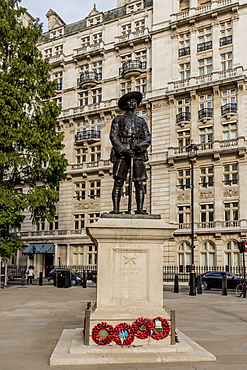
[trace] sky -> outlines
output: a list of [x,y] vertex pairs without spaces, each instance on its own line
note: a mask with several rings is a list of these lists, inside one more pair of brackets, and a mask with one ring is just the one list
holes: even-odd
[[21,6],[26,8],[31,15],[35,18],[39,18],[41,23],[43,23],[43,31],[47,31],[47,19],[45,15],[48,11],[50,9],[54,10],[64,21],[67,25],[85,18],[90,12],[93,8],[95,2],[97,10],[102,11],[106,11],[117,7],[117,0],[22,0],[20,4]]

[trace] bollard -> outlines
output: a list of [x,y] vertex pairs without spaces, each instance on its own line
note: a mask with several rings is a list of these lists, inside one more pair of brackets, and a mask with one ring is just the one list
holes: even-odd
[[87,276],[86,271],[83,271],[83,276],[82,287],[85,288],[87,287]]
[[41,271],[39,274],[39,286],[42,286],[43,284],[43,274]]
[[223,276],[222,281],[222,295],[227,296],[227,277],[225,276]]
[[174,293],[179,293],[179,283],[178,276],[176,273],[174,283]]
[[196,281],[197,285],[197,294],[202,294],[202,276],[199,275],[197,278],[197,283]]

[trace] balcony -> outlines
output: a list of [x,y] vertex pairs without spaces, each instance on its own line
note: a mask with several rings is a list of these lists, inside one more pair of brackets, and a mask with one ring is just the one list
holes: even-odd
[[221,37],[220,40],[220,46],[224,46],[230,44],[232,44],[232,35],[228,35],[230,36]]
[[213,117],[213,109],[211,108],[204,108],[198,111],[198,116],[199,120],[203,119],[207,119]]
[[235,103],[229,103],[227,104],[226,104],[222,106],[221,107],[221,112],[222,116],[224,116],[230,114],[230,115],[236,113],[237,113],[237,104]]
[[190,122],[191,117],[190,112],[181,112],[177,114],[176,117],[176,123],[179,124]]
[[136,77],[140,75],[146,68],[146,63],[145,61],[143,62],[139,60],[129,60],[131,61],[124,62],[122,66],[119,70],[119,74],[123,77],[127,78],[132,77]]
[[178,56],[181,57],[188,55],[190,55],[190,47],[188,46],[189,47],[180,48],[179,51]]
[[75,135],[75,139],[76,143],[82,142],[83,141],[92,142],[99,141],[101,136],[101,135],[100,131],[96,131],[91,129],[92,130],[86,130],[82,132],[80,132]]
[[212,49],[212,41],[206,41],[208,42],[204,42],[197,45],[197,52],[200,52]]
[[102,80],[102,75],[103,74],[92,71],[94,72],[86,72],[81,74],[80,77],[77,82],[78,87],[83,88],[91,88],[97,85],[98,82]]

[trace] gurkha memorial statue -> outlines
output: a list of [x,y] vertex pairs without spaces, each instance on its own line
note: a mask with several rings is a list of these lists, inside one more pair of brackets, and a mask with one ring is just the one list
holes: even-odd
[[[113,175],[114,183],[112,193],[113,210],[108,213],[102,214],[99,220],[87,227],[87,232],[92,241],[98,248],[97,293],[97,303],[88,303],[82,328],[64,330],[50,359],[50,365],[57,365],[144,363],[184,361],[202,361],[214,360],[214,357],[192,341],[181,333],[181,339],[178,344],[175,339],[175,311],[164,309],[163,296],[163,243],[171,237],[178,226],[165,223],[159,215],[150,215],[143,209],[145,192],[143,183],[147,178],[145,163],[149,160],[147,150],[151,144],[151,135],[146,121],[135,114],[135,110],[142,100],[142,94],[138,92],[131,92],[122,96],[118,102],[119,109],[125,113],[114,118],[111,125],[110,136],[112,147],[110,159],[113,164]],[[122,190],[128,175],[128,210],[123,213],[120,209]],[[132,187],[134,183],[136,210],[132,210]]]

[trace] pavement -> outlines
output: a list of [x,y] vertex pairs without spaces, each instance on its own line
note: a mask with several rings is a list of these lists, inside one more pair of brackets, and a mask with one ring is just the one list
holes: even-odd
[[173,285],[164,283],[164,306],[176,310],[176,327],[208,351],[215,355],[218,360],[213,362],[134,364],[109,365],[49,366],[49,360],[59,338],[64,329],[72,329],[82,327],[84,311],[87,301],[96,301],[96,289],[95,284],[88,284],[87,288],[76,286],[69,288],[58,288],[49,285],[45,282],[43,286],[39,286],[37,280],[34,285],[22,285],[17,282],[12,282],[5,288],[0,290],[0,370],[68,370],[125,370],[158,369],[211,370],[247,370],[247,298],[236,298],[234,291],[228,291],[228,296],[222,296],[220,290],[205,291],[202,295],[188,296],[188,285],[181,285],[179,293],[173,293]]

